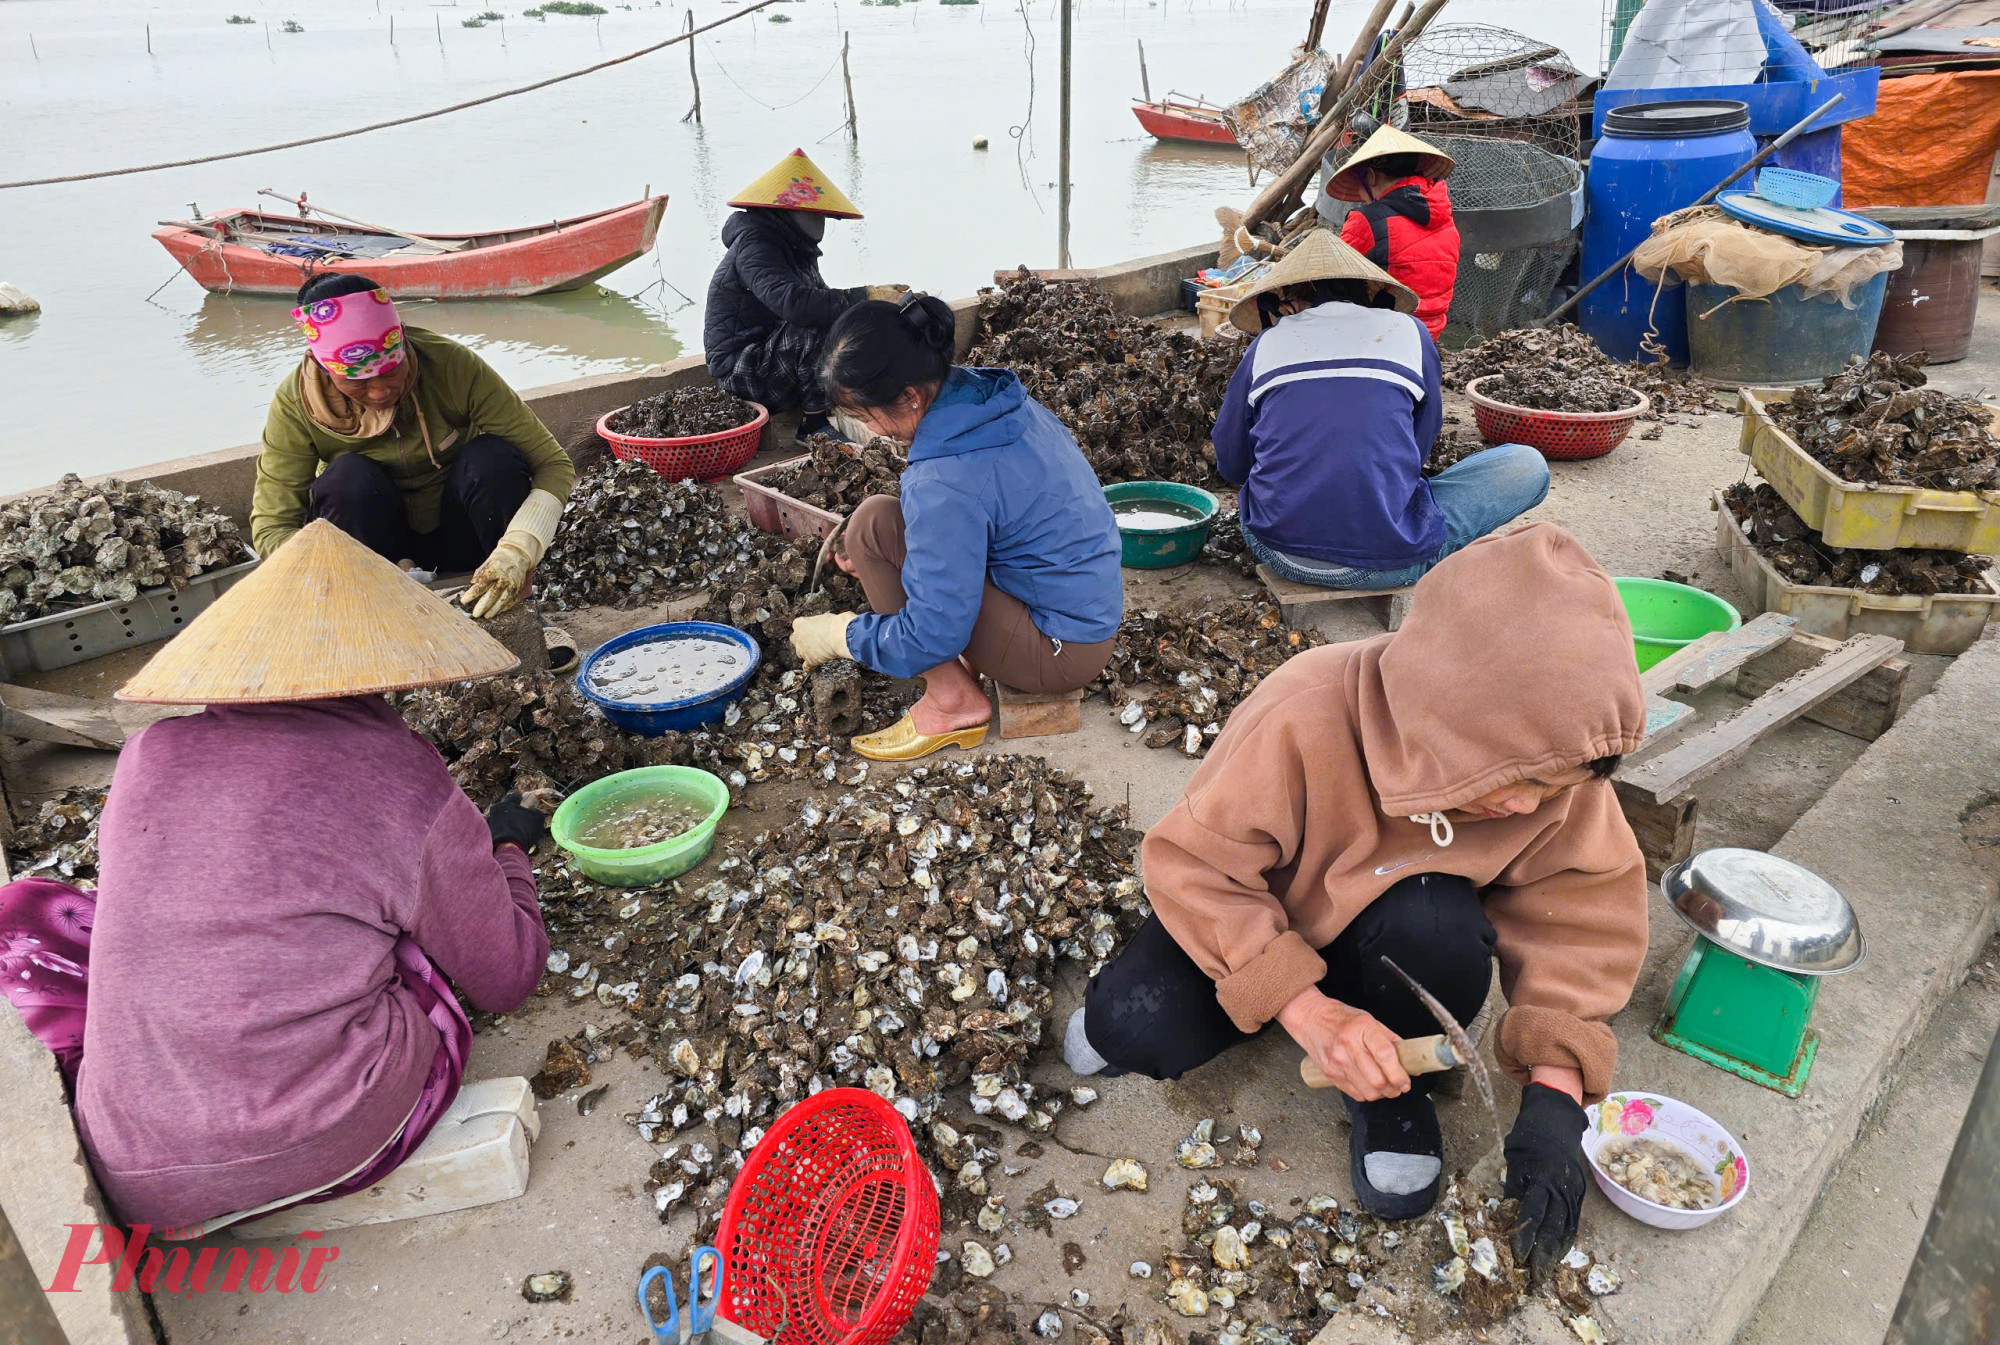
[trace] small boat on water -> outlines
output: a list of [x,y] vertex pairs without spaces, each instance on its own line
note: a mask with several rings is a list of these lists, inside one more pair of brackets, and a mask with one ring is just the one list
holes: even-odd
[[1158,102],[1134,101],[1133,112],[1145,130],[1160,140],[1229,145],[1238,143],[1221,110],[1197,100],[1190,100],[1180,95],[1170,94]]
[[331,216],[331,212],[307,205],[298,216],[247,208],[164,223],[153,235],[199,284],[216,292],[292,296],[307,276],[323,272],[360,272],[379,280],[394,298],[516,297],[577,289],[651,250],[668,200],[660,195],[592,214],[508,230],[466,234],[409,234]]

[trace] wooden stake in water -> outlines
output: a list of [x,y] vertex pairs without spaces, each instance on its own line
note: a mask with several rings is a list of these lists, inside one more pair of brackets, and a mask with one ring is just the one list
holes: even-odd
[[1061,7],[1060,38],[1060,87],[1058,225],[1058,267],[1066,269],[1070,267],[1071,141],[1073,26],[1071,0],[1057,0]]
[[392,47],[396,45],[394,29],[395,24],[394,15],[391,13],[389,27],[389,40]]
[[849,49],[851,41],[851,33],[844,33],[841,58],[847,106],[847,129],[851,140],[858,140],[855,106],[849,64]]
[[437,40],[441,51],[445,48],[442,39],[441,16],[437,16]]
[[1139,63],[1142,82],[1142,94],[1145,102],[1151,103],[1148,70],[1143,45],[1143,39],[1137,39]]
[[39,53],[32,34],[28,34],[34,58],[39,63]]
[[[693,103],[689,113],[682,118],[683,123],[692,118],[697,125],[702,122],[701,98],[695,58],[695,45],[691,39],[687,44],[691,83],[693,90]],[[691,36],[695,26],[691,5],[686,18],[686,30]]]
[[150,24],[146,24],[146,48],[149,55],[153,54],[153,50],[151,46],[150,35]]

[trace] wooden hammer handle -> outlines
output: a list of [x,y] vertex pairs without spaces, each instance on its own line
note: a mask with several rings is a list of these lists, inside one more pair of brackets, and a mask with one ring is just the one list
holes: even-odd
[[[1413,1039],[1399,1039],[1396,1044],[1397,1056],[1407,1074],[1415,1075],[1446,1071],[1462,1064],[1445,1035],[1437,1034]],[[1300,1076],[1308,1088],[1321,1089],[1333,1086],[1333,1082],[1311,1058],[1307,1057],[1300,1062]]]

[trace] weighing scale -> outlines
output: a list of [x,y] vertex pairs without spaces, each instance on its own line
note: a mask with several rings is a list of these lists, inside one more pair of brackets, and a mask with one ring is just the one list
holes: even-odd
[[1866,946],[1850,905],[1832,885],[1800,866],[1759,851],[1728,847],[1706,850],[1666,870],[1660,889],[1679,915],[1701,936],[1689,950],[1651,1034],[1662,1044],[1794,1098],[1802,1093],[1819,1041],[1809,1025],[1821,977],[1852,970],[1865,959]]

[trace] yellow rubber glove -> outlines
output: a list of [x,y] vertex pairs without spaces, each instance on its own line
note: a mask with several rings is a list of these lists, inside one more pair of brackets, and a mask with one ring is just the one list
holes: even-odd
[[517,511],[495,549],[475,572],[459,600],[477,620],[507,611],[519,601],[530,574],[545,552],[562,514],[562,502],[549,491],[534,489]]
[[871,300],[877,300],[898,303],[909,294],[910,289],[907,285],[892,284],[888,285],[867,285],[867,297]]
[[850,612],[810,616],[798,619],[793,624],[791,638],[792,647],[808,670],[836,658],[853,658],[846,643],[846,629],[857,615]]

